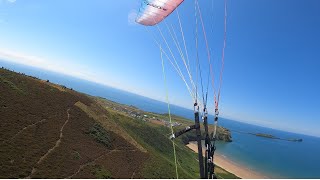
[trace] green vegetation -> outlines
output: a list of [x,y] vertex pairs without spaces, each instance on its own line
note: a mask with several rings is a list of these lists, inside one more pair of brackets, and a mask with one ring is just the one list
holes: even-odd
[[112,179],[112,175],[111,172],[98,165],[94,166],[94,168],[92,172],[98,180],[99,179]]
[[300,139],[286,139],[289,141],[298,142],[302,142],[304,140]]
[[240,179],[240,178],[233,174],[228,172],[220,167],[218,166],[216,166],[215,169],[216,175],[217,173],[217,178],[220,179]]
[[[80,153],[78,154],[86,154],[86,158],[94,158],[98,154],[96,148],[87,146],[87,144],[93,145],[98,144],[95,140],[88,135],[83,133],[91,127],[93,123],[85,114],[78,111],[73,105],[76,101],[91,102],[86,96],[78,96],[75,92],[74,94],[57,91],[54,92],[50,91],[51,86],[41,81],[31,77],[9,71],[4,69],[0,69],[0,112],[1,116],[0,127],[0,137],[1,141],[0,150],[0,178],[25,178],[29,176],[33,178],[64,178],[70,176],[80,161],[75,159],[72,153],[72,149]],[[70,109],[70,118],[76,119],[70,121],[63,130],[63,138],[59,137],[61,128],[68,118],[68,109]],[[48,151],[49,154],[39,166],[35,167],[37,163]],[[60,138],[61,140],[59,148],[53,148]],[[36,169],[32,175],[32,169]],[[53,149],[53,151],[48,150]]]
[[15,84],[5,78],[1,76],[0,77],[0,83],[3,83],[4,85],[8,85],[11,89],[21,94],[25,94],[25,93],[22,89],[18,88]]
[[[149,123],[142,121],[138,121],[128,117],[114,113],[113,117],[121,126],[125,128],[127,132],[145,148],[151,154],[142,171],[142,176],[149,179],[156,178],[176,178],[172,144],[167,135],[171,133],[170,132],[169,128],[162,126],[150,126]],[[196,154],[194,153],[186,147],[179,140],[176,143],[176,150],[178,165],[179,178],[198,178],[198,167],[196,159]]]
[[[169,126],[169,115],[167,114],[159,114],[151,112],[142,111],[136,107],[117,103],[106,99],[101,97],[91,97],[97,101],[97,103],[104,107],[117,113],[120,114],[149,122],[150,127],[151,126],[156,126],[161,125],[170,127]],[[183,117],[177,116],[172,114],[171,116],[173,125],[174,131],[178,131],[185,128],[186,127],[191,125],[194,124],[194,121],[188,119]],[[216,137],[218,141],[232,142],[231,132],[227,129],[220,126],[218,126],[217,129],[217,135]],[[185,144],[187,144],[191,141],[195,141],[197,136],[193,133],[188,133],[185,135],[181,136],[181,138]],[[213,132],[214,127],[212,124],[208,124],[209,132]],[[202,135],[203,141],[205,138],[205,133],[203,128],[202,127],[202,131],[203,137]]]
[[[86,96],[75,91],[70,91],[62,86],[32,77],[2,69],[0,69],[0,113],[3,119],[0,123],[1,140],[0,153],[0,178],[67,178],[71,176],[77,178],[176,178],[172,141],[168,138],[171,133],[167,122],[168,116],[145,112],[131,106],[127,106],[104,100],[104,104],[99,102],[95,98]],[[197,154],[184,145],[183,138],[176,138],[175,143],[179,178],[199,178]],[[182,123],[173,128],[177,130],[194,123],[181,117],[174,116],[173,121]],[[221,168],[218,173],[218,178],[236,178]],[[137,111],[141,118],[129,116],[124,109]],[[63,129],[63,138],[59,137],[61,128],[68,117],[69,121]],[[61,142],[59,148],[53,148],[58,139]],[[112,109],[113,105],[117,106],[122,112]],[[44,160],[37,164],[42,157]],[[47,157],[42,156],[49,152]],[[21,95],[22,93],[29,96]]]
[[[174,115],[171,115],[172,119],[172,121],[181,124],[180,126],[175,126],[173,130],[178,131],[184,128],[193,124],[194,124],[194,121],[192,121],[183,117],[178,116]],[[218,126],[217,129],[217,140],[222,141],[228,142],[232,142],[231,132],[227,129],[220,126]],[[195,133],[189,133],[182,135],[181,138],[185,144],[187,144],[191,141],[196,141],[197,137],[196,137]],[[153,116],[155,116],[164,119],[168,119],[168,114],[164,114],[160,115],[153,113],[149,113]],[[214,126],[211,124],[208,125],[209,132],[213,132],[213,130]],[[202,135],[202,140],[206,139],[205,138],[205,133],[204,128],[201,129]]]
[[258,133],[254,135],[267,138],[278,139],[278,138],[274,136],[269,134]]
[[288,138],[280,138],[269,134],[257,133],[248,133],[259,137],[261,137],[273,139],[283,140],[288,141],[297,142],[301,142],[304,140],[300,139]]
[[88,133],[98,142],[106,146],[107,147],[111,147],[111,139],[109,134],[100,124],[96,123],[90,128]]
[[73,154],[73,159],[78,160],[82,159],[81,158],[81,156],[79,152],[75,151],[73,151],[72,156]]
[[[150,155],[149,159],[146,162],[141,172],[141,177],[146,178],[176,178],[172,142],[169,138],[171,132],[168,126],[157,121],[157,119],[168,121],[168,114],[158,114],[149,112],[145,112],[135,107],[124,105],[107,100],[103,98],[94,97],[95,100],[109,111],[113,120],[125,129],[125,131],[147,150]],[[176,147],[176,152],[178,164],[178,170],[179,178],[199,178],[199,170],[197,154],[187,147],[185,145],[194,137],[194,133],[190,132],[174,140]],[[172,115],[172,121],[181,124],[178,126],[174,126],[174,131],[179,130],[194,123],[193,121],[178,116]],[[217,171],[219,178],[237,178],[236,176],[218,167],[215,168],[221,171]],[[127,111],[136,112],[135,114],[146,115],[148,120],[146,121],[141,118],[132,118]],[[225,133],[228,137],[230,133],[226,128],[219,127],[217,131]],[[213,127],[211,124],[208,129],[212,131]],[[232,136],[226,138],[231,138]]]
[[[168,127],[162,126],[154,126],[147,122],[136,120],[120,114],[113,112],[112,115],[115,120],[123,127],[125,128],[128,133],[151,154],[144,167],[142,171],[142,177],[150,179],[155,178],[176,178],[172,141],[169,140],[170,130]],[[181,138],[174,139],[175,140],[178,169],[179,178],[199,178],[199,170],[197,158],[197,154],[195,153],[187,147],[186,147]],[[236,176],[222,169],[218,172],[219,178],[237,178]]]

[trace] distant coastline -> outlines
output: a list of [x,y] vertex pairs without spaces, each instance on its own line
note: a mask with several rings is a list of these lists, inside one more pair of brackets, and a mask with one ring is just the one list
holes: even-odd
[[259,137],[261,137],[273,139],[283,140],[287,141],[298,142],[302,142],[303,140],[303,139],[289,138],[291,139],[280,138],[273,135],[261,133],[248,133]]
[[273,139],[280,140],[295,142],[301,142],[304,140],[301,138],[282,138],[275,136],[271,134],[261,133],[254,133],[241,131],[232,129],[231,131],[239,133],[252,135],[258,137]]
[[[262,172],[272,178],[320,178],[320,173],[319,168],[314,166],[314,162],[320,161],[320,156],[315,156],[320,150],[320,138],[316,136],[304,135],[250,124],[245,122],[241,122],[220,117],[219,124],[231,130],[233,139],[233,143],[217,143],[217,152],[237,162],[243,163],[247,167],[255,171]],[[16,71],[44,79],[49,79],[52,83],[65,84],[77,91],[96,96],[100,96],[122,104],[132,105],[145,111],[160,113],[167,113],[167,104],[153,100],[121,90],[111,88],[87,81],[68,76],[63,76],[57,73],[53,73],[20,64],[14,64],[10,62],[5,62],[0,59],[0,65]],[[295,137],[303,138],[303,142],[295,143],[264,138],[256,137],[246,133],[237,133],[232,129],[236,129],[245,132],[263,132],[277,136],[286,138]],[[172,113],[193,120],[193,111],[178,107],[172,106]],[[209,120],[214,119],[209,114]],[[308,151],[308,153],[300,153]]]

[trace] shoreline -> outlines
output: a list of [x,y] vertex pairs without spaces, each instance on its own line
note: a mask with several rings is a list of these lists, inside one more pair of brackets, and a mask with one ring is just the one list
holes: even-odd
[[[245,167],[242,165],[238,164],[235,162],[229,159],[223,155],[216,152],[215,153],[214,160],[215,164],[227,171],[231,173],[232,173],[240,178],[245,179],[268,179],[270,178],[266,176],[261,174],[261,173],[251,170],[250,169]],[[198,151],[196,142],[189,142],[188,146],[187,144],[186,146],[190,148],[192,150],[197,153]]]

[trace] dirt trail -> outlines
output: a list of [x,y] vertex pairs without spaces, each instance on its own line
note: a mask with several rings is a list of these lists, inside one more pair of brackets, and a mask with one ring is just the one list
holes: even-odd
[[24,131],[27,130],[27,129],[32,127],[36,125],[45,121],[47,120],[45,119],[43,119],[39,121],[27,126],[23,128],[19,131],[13,136],[7,140],[2,141],[2,145],[3,144],[10,141],[19,135]]
[[134,179],[135,173],[135,171],[134,171],[131,177],[131,179]]
[[[60,135],[58,140],[56,141],[55,146],[54,146],[50,149],[48,150],[46,154],[42,156],[36,164],[36,165],[40,164],[48,157],[50,153],[54,151],[54,150],[60,146],[62,138],[63,138],[63,130],[66,125],[69,121],[70,117],[69,110],[70,112],[70,107],[67,111],[67,119],[63,125],[60,130]],[[27,178],[31,178],[32,176],[37,170],[34,166],[31,173]]]
[[99,159],[105,156],[106,155],[107,155],[114,152],[125,151],[129,151],[133,152],[134,151],[138,151],[136,150],[123,150],[116,149],[112,150],[107,150],[107,152],[101,154],[101,155],[94,159],[82,165],[80,165],[79,169],[73,174],[65,179],[70,179],[74,176],[76,175],[83,169],[87,166],[88,166],[94,163]]

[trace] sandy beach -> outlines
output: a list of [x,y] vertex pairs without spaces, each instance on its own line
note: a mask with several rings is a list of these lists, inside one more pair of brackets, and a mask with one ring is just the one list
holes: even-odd
[[[215,164],[219,166],[229,172],[234,174],[239,177],[243,179],[268,179],[268,177],[257,172],[251,170],[228,159],[224,156],[218,153],[215,153],[214,160]],[[187,146],[195,152],[197,153],[197,146],[196,142],[190,142]],[[203,148],[204,152],[206,151]]]

